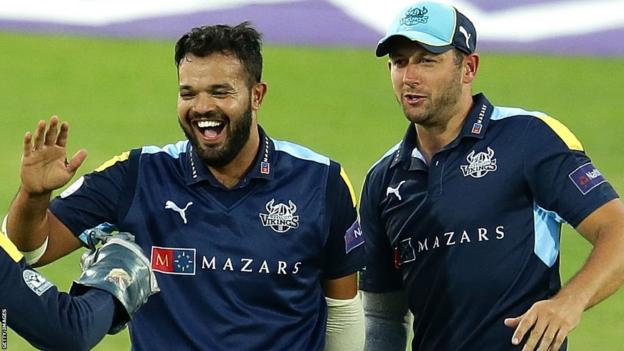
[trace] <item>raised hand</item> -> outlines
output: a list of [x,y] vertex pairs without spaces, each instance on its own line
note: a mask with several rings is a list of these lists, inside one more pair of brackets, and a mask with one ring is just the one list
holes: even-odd
[[60,124],[57,116],[52,116],[46,131],[46,121],[40,120],[34,134],[27,132],[24,137],[21,171],[22,190],[31,195],[40,195],[49,193],[67,184],[74,175],[87,156],[86,150],[80,149],[71,159],[67,159],[66,149],[69,127],[67,121]]

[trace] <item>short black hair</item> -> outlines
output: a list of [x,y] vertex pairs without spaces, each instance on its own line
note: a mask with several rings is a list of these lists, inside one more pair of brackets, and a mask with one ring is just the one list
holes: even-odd
[[216,52],[231,54],[240,60],[248,74],[248,82],[250,86],[261,81],[262,69],[263,61],[261,52],[262,42],[262,36],[247,20],[235,26],[223,25],[216,25],[197,27],[192,29],[181,37],[177,42],[175,46],[175,63],[178,70],[182,60],[186,55],[191,54],[198,57],[204,57]]

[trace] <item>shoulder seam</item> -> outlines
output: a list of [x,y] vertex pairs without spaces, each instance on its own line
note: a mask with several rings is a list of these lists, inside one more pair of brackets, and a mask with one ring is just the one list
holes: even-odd
[[368,170],[367,173],[368,174],[378,165],[381,163],[391,155],[397,151],[401,145],[403,141],[400,141],[392,147],[385,152],[384,155],[374,162]]
[[149,145],[150,146],[144,146],[140,149],[141,151],[141,155],[146,154],[150,154],[165,153],[170,156],[174,158],[179,158],[181,154],[185,153],[189,140],[182,140],[175,143],[165,145],[165,146],[161,147]]
[[286,141],[272,139],[275,147],[276,151],[285,153],[289,155],[298,159],[309,161],[329,166],[331,161],[329,157],[322,155],[308,148],[298,144]]

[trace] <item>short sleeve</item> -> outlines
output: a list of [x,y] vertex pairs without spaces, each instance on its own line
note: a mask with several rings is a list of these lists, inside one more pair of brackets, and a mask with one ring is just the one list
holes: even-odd
[[87,229],[103,223],[117,223],[126,211],[134,192],[137,165],[140,154],[137,149],[120,155],[108,161],[91,173],[79,178],[63,192],[51,202],[50,209],[55,216],[77,236]]
[[394,266],[394,252],[392,248],[379,212],[381,197],[382,179],[373,169],[366,177],[362,192],[360,206],[360,214],[362,229],[366,240],[365,247],[365,252],[367,257],[366,268],[360,273],[360,289],[369,292],[385,292],[394,291],[402,289],[402,279],[400,270]]
[[363,248],[364,240],[357,216],[355,204],[355,197],[351,183],[344,169],[338,164],[332,161],[329,170],[326,200],[327,215],[329,226],[329,234],[324,249],[323,257],[324,279],[336,279],[356,272],[363,267],[365,258]]
[[524,139],[525,150],[524,170],[526,179],[537,204],[544,209],[555,212],[563,219],[575,227],[590,214],[605,203],[619,196],[586,154],[580,142],[563,124],[551,117],[542,116],[530,120]]

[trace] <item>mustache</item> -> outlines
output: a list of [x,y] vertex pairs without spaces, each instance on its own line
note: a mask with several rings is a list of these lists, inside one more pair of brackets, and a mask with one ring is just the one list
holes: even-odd
[[197,112],[193,111],[188,115],[192,119],[190,120],[201,119],[210,119],[212,118],[217,119],[228,120],[230,119],[228,115],[220,109],[215,109],[217,110],[213,110],[205,112]]

